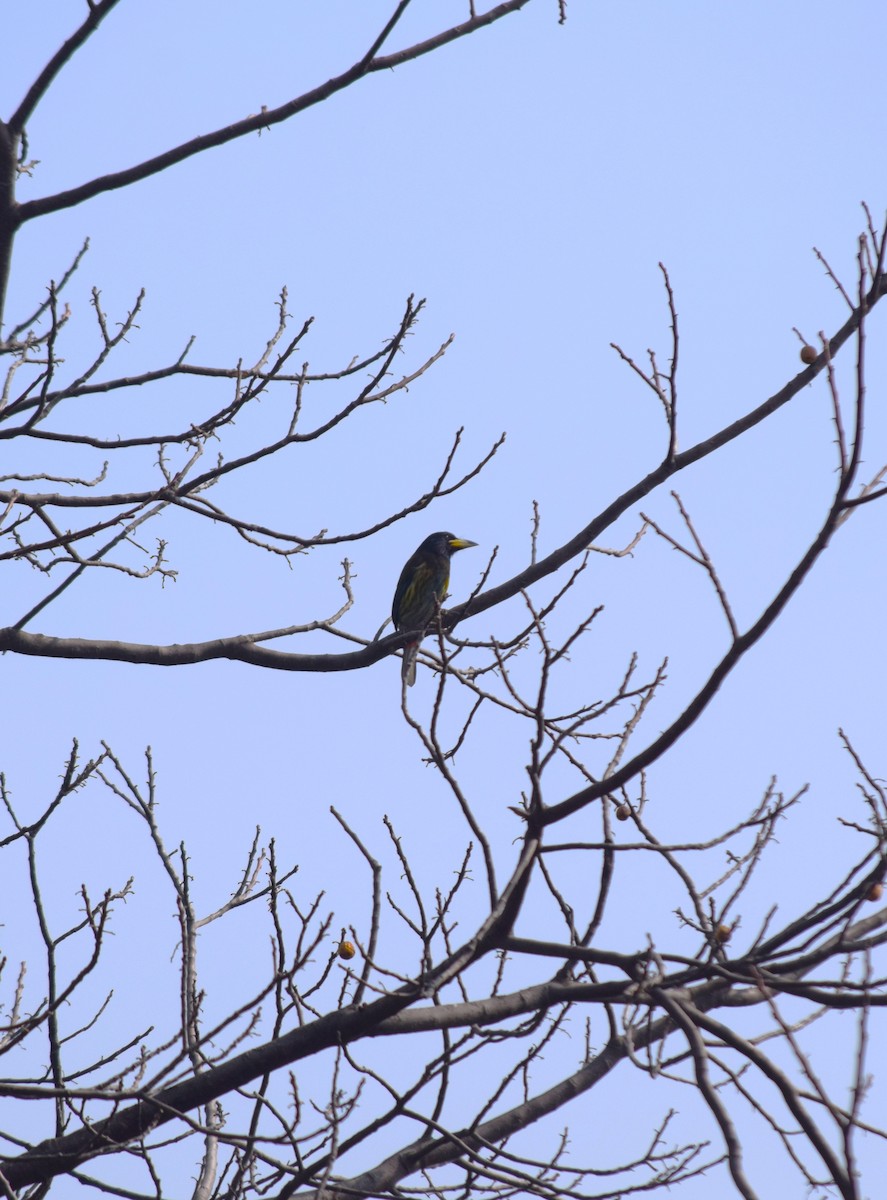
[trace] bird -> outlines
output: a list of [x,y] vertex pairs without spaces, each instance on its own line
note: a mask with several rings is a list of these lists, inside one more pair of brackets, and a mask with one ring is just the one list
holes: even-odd
[[[448,588],[450,571],[450,560],[453,553],[478,545],[472,541],[458,537],[448,532],[437,532],[426,538],[406,563],[401,573],[394,595],[392,607],[392,621],[398,632],[413,632],[422,635],[437,615]],[[414,684],[416,676],[416,661],[421,635],[404,645],[402,677],[410,687]]]

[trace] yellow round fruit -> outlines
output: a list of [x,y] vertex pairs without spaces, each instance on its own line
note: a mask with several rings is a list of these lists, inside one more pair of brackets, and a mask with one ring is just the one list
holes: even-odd
[[349,941],[342,940],[339,944],[337,951],[337,953],[340,959],[347,960],[354,958],[356,950],[353,944]]

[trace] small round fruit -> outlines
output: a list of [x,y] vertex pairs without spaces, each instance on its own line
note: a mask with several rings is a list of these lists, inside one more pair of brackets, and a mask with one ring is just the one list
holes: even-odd
[[340,959],[347,960],[354,958],[356,950],[353,944],[349,941],[342,940],[339,944],[337,951],[337,953]]
[[813,364],[818,357],[818,351],[811,345],[805,343],[800,352],[800,357],[802,362],[807,365]]
[[631,812],[629,805],[626,803],[622,803],[616,809],[615,814],[618,820],[625,821],[630,818]]
[[871,901],[876,902],[881,899],[884,891],[883,883],[877,881],[872,884],[867,893],[866,898]]

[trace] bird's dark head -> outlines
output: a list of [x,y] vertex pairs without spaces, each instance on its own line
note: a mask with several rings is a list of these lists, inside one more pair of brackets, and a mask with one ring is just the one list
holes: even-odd
[[474,542],[466,539],[460,538],[449,532],[438,532],[428,536],[419,548],[419,551],[429,551],[435,554],[441,554],[449,557],[457,551],[476,546]]

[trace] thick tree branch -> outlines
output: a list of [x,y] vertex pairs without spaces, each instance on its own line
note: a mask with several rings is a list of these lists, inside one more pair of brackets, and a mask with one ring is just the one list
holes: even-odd
[[89,6],[88,16],[74,33],[67,39],[42,70],[19,105],[9,122],[9,128],[14,135],[20,135],[28,121],[32,116],[38,104],[62,69],[117,4],[120,0],[94,0]]
[[[455,620],[487,611],[565,565],[595,542],[618,518],[662,484],[691,465],[704,459],[757,426],[787,404],[814,380],[825,368],[825,360],[821,355],[817,362],[805,368],[782,388],[744,416],[670,460],[666,459],[646,476],[618,497],[572,538],[513,578],[452,609]],[[879,277],[868,292],[864,308],[858,307],[829,341],[831,356],[857,332],[866,312],[875,306],[887,293],[887,278]]]
[[368,75],[403,65],[493,23],[523,7],[530,0],[506,0],[498,5],[410,47],[388,54],[362,58],[341,74],[276,108],[264,111],[207,134],[201,135],[132,167],[97,178],[76,187],[22,204],[14,211],[14,224],[17,228],[28,220],[74,206],[103,193],[132,185],[205,151],[285,121],[345,89]]

